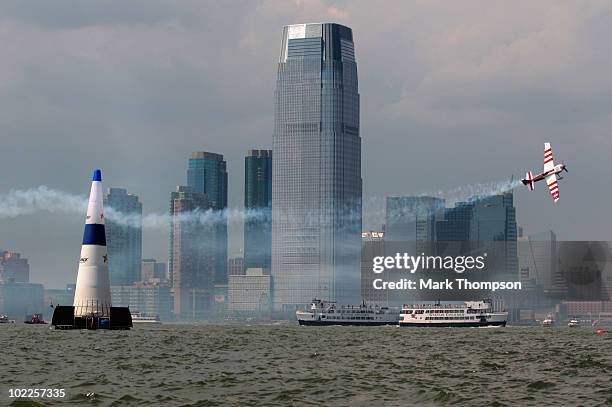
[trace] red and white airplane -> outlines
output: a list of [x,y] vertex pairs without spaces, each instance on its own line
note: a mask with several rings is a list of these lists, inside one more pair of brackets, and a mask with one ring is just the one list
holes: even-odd
[[565,164],[561,164],[555,165],[553,159],[553,155],[550,143],[546,142],[544,149],[544,163],[543,172],[534,177],[531,171],[526,172],[526,177],[522,181],[523,185],[528,185],[532,192],[535,188],[535,183],[544,179],[545,179],[550,191],[552,197],[555,203],[560,199],[559,190],[557,181],[562,179],[561,175],[558,175],[563,171],[569,172],[568,171]]

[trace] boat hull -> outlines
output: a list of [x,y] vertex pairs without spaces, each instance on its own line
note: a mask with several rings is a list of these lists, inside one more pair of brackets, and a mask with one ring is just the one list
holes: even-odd
[[375,326],[396,325],[397,327],[398,321],[352,321],[330,320],[298,320],[299,325],[304,326],[332,326],[336,325],[345,326]]
[[432,328],[447,327],[479,327],[496,326],[505,327],[507,322],[508,321],[491,321],[487,322],[473,321],[467,322],[451,322],[429,323],[420,323],[416,322],[412,323],[399,323],[400,327],[428,327]]

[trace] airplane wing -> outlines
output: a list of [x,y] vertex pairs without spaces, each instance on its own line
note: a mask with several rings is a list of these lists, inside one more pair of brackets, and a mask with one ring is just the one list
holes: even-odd
[[547,172],[553,169],[554,167],[553,154],[550,143],[546,142],[545,144],[544,159],[544,172]]
[[555,203],[556,202],[560,199],[560,196],[556,176],[554,173],[547,176],[546,177],[546,182],[549,188],[552,197]]

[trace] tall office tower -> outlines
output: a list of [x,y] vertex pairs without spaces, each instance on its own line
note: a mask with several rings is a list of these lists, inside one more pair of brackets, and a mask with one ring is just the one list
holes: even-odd
[[29,274],[30,268],[27,259],[21,257],[20,253],[0,250],[0,282],[11,283],[29,283]]
[[288,25],[283,28],[275,94],[275,117],[273,137],[274,156],[272,202],[272,257],[273,301],[275,310],[293,310],[296,304],[307,304],[315,297],[343,302],[358,302],[360,296],[361,206],[362,189],[361,170],[361,141],[359,129],[359,93],[352,32],[350,28],[333,23]]
[[215,258],[214,259],[215,239],[210,239],[214,232],[214,225],[207,222],[202,222],[199,215],[211,207],[205,195],[194,191],[190,186],[178,186],[175,192],[170,193],[170,241],[169,264],[170,276],[174,289],[174,314],[180,318],[198,318],[211,309],[213,294]]
[[104,197],[104,205],[107,209],[119,213],[126,221],[120,223],[110,220],[106,222],[107,245],[109,260],[109,269],[111,285],[127,285],[141,280],[142,238],[142,205],[137,196],[132,194],[128,194],[126,189],[118,188],[109,188],[108,192]]
[[246,268],[271,268],[272,214],[272,150],[250,150],[245,159],[245,192],[244,205],[247,212],[244,224],[244,262]]
[[482,246],[484,242],[497,242],[497,244],[489,244],[488,255],[491,262],[493,253],[499,259],[504,259],[506,265],[499,268],[497,277],[515,281],[519,280],[517,249],[517,234],[516,211],[513,205],[513,192],[509,192],[487,197],[473,202],[470,230],[470,241],[478,242]]
[[516,241],[517,237],[517,229],[515,211],[513,204],[513,193],[509,192],[503,194],[495,195],[477,200],[473,202],[472,217],[470,235],[472,240],[479,241]]
[[227,284],[227,251],[228,243],[227,220],[224,212],[227,208],[228,180],[228,176],[223,155],[219,154],[201,151],[197,151],[192,153],[188,163],[187,178],[188,186],[192,188],[194,192],[205,195],[210,209],[217,211],[214,217],[214,230],[210,236],[214,236],[214,249],[215,253],[214,274],[214,284]]
[[405,197],[386,197],[385,240],[390,241],[432,241],[436,240],[435,232],[436,230],[436,220],[443,216],[445,201],[439,198],[424,196],[409,196]]

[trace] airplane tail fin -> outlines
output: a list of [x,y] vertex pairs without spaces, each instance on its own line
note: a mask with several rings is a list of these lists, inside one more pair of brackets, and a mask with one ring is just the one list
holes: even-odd
[[531,191],[533,191],[535,188],[535,184],[533,180],[533,176],[531,171],[527,171],[525,178],[525,179],[521,180],[524,185],[528,185]]

